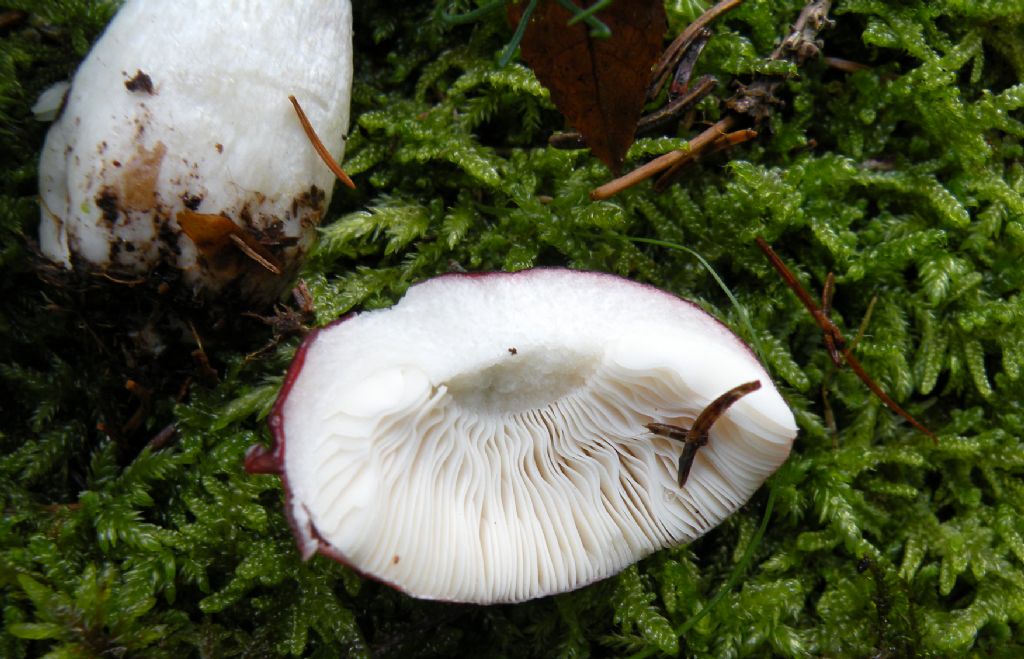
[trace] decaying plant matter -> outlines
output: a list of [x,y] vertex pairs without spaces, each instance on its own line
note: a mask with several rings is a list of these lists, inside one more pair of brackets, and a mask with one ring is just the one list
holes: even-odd
[[[777,92],[785,79],[779,76],[760,76],[748,85],[739,85],[737,93],[725,103],[730,113],[689,141],[687,149],[674,151],[659,157],[619,178],[594,189],[590,197],[595,200],[608,199],[621,191],[650,178],[658,176],[655,187],[663,190],[685,166],[713,153],[756,137],[756,127],[765,121],[779,102]],[[809,59],[820,56],[821,48],[818,33],[832,23],[828,16],[831,5],[831,0],[814,0],[803,8],[791,31],[770,56],[772,60],[788,60],[799,66]],[[688,29],[668,49],[664,58],[666,64],[679,58],[695,37],[696,32]],[[740,3],[733,0],[724,0],[704,14],[714,18]],[[656,70],[654,86],[661,84],[668,74]],[[737,130],[745,123],[754,126]]]
[[698,449],[708,443],[710,428],[732,404],[745,395],[760,389],[760,381],[753,381],[736,386],[718,397],[702,410],[689,428],[663,423],[650,423],[646,426],[651,433],[685,443],[684,449],[679,458],[677,476],[678,485],[682,487],[686,484]]

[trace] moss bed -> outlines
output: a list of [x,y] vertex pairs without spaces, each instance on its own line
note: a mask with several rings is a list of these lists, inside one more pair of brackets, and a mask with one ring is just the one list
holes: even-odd
[[[442,11],[471,9],[471,4],[356,2],[356,83],[346,165],[359,188],[337,192],[318,245],[303,272],[321,325],[350,310],[388,306],[416,281],[455,269],[479,271],[554,265],[618,273],[694,299],[756,346],[797,416],[801,431],[790,460],[739,513],[697,542],[652,556],[616,577],[572,593],[512,606],[477,607],[415,601],[320,557],[303,564],[284,520],[279,480],[242,472],[246,447],[270,440],[264,421],[299,337],[282,335],[230,305],[174,313],[218,315],[199,327],[211,373],[190,355],[196,346],[170,346],[157,359],[139,356],[138,331],[164,313],[145,291],[75,284],[41,267],[32,247],[38,216],[36,165],[46,128],[29,111],[40,91],[71,74],[116,7],[89,0],[15,0],[4,7],[30,14],[0,29],[0,195],[0,655],[5,657],[172,656],[562,656],[656,654],[695,656],[1022,656],[1024,652],[1024,111],[1024,4],[1013,1],[838,1],[824,54],[868,65],[850,74],[815,60],[784,84],[784,99],[757,140],[694,166],[663,194],[644,184],[605,202],[591,202],[587,193],[612,175],[585,151],[554,151],[545,141],[563,122],[529,69],[515,62],[499,69],[496,57],[513,34],[500,12],[467,25],[446,24]],[[803,3],[750,1],[721,21],[698,66],[726,83],[698,109],[697,123],[718,119],[729,84],[772,68],[767,58]],[[882,386],[938,436],[935,443],[891,412],[848,370],[833,367],[818,328],[753,243],[762,234],[815,293],[831,270],[836,275],[835,320],[856,342],[855,353]],[[684,135],[638,140],[626,167],[682,145]],[[669,0],[670,27],[677,32],[701,10],[699,0]],[[739,302],[736,306],[700,262],[680,244],[704,257]]]

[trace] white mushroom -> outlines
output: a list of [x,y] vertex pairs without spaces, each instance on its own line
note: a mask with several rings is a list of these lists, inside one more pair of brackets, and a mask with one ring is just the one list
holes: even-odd
[[[281,472],[287,494],[287,511],[304,557],[319,551],[417,597],[478,603],[515,602],[574,589],[611,575],[656,550],[696,539],[738,508],[787,457],[796,433],[794,418],[752,351],[723,325],[691,303],[659,290],[611,275],[555,269],[540,269],[512,274],[446,275],[413,287],[395,307],[350,316],[310,336],[298,352],[270,422],[277,445],[270,451],[254,446],[246,462],[251,472]],[[649,423],[686,429],[721,394],[754,381],[713,425],[708,444],[698,450],[684,487],[677,483],[682,443],[648,430]]]
[[50,129],[40,162],[41,215],[40,248],[49,259],[65,267],[130,277],[145,276],[163,265],[180,272],[190,290],[215,293],[236,281],[243,297],[266,301],[287,285],[287,278],[311,243],[317,225],[331,197],[334,177],[314,151],[287,97],[295,94],[335,159],[343,154],[352,79],[351,9],[349,0],[294,0],[283,5],[275,0],[129,0],[120,10],[75,75],[61,118]]

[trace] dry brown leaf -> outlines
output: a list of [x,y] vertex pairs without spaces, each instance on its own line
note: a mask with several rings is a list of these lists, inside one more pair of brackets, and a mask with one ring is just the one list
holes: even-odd
[[[635,129],[644,104],[652,66],[660,54],[667,23],[662,0],[618,0],[596,14],[611,30],[611,37],[606,39],[590,36],[589,27],[582,22],[567,26],[573,14],[554,0],[541,0],[529,21],[521,45],[521,56],[551,93],[552,100],[567,120],[583,137],[593,154],[617,173],[634,138]],[[510,4],[509,19],[517,24],[523,15],[523,3]]]
[[185,208],[177,214],[176,218],[181,229],[193,242],[202,255],[212,261],[218,261],[224,254],[224,250],[230,246],[242,252],[247,257],[275,275],[281,274],[281,268],[276,258],[247,232],[223,215],[198,213]]

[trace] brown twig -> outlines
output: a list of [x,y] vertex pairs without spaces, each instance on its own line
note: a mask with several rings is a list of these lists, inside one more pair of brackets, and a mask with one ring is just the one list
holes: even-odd
[[681,111],[695,104],[712,92],[719,82],[711,76],[702,76],[694,86],[687,89],[683,94],[672,100],[663,107],[642,117],[638,123],[637,134],[641,134],[654,129],[679,116]]
[[231,233],[228,237],[238,249],[242,251],[245,255],[270,272],[275,275],[281,275],[282,271],[280,267],[259,253],[248,244],[243,237],[235,233]]
[[712,36],[712,29],[704,27],[699,31],[686,49],[684,54],[676,67],[670,83],[668,93],[669,99],[674,99],[686,93],[689,88],[689,82],[692,77],[693,71],[700,56]]
[[685,167],[692,163],[714,155],[722,151],[751,140],[758,136],[758,132],[752,129],[743,129],[722,134],[709,145],[701,149],[690,158],[681,160],[660,175],[654,186],[655,191],[662,191],[672,183]]
[[729,115],[707,129],[688,143],[688,148],[684,150],[676,150],[660,156],[623,176],[599,187],[590,192],[591,200],[600,200],[607,199],[636,184],[670,168],[680,161],[693,158],[703,149],[733,128],[737,118]]
[[823,62],[830,67],[846,73],[852,73],[872,68],[867,65],[842,58],[827,56],[823,58]]
[[146,446],[153,451],[157,451],[165,448],[177,433],[177,427],[176,422],[171,422],[150,439]]
[[756,243],[788,286],[797,296],[827,337],[831,337],[834,347],[842,356],[845,362],[869,389],[876,396],[891,410],[901,416],[917,429],[936,442],[936,436],[893,400],[867,373],[853,353],[841,331],[822,309],[816,303],[811,296],[767,242],[758,235]]
[[[835,278],[833,273],[829,272],[822,290],[822,312],[825,317],[831,317],[832,303],[835,287]],[[825,344],[833,363],[838,367],[842,367],[842,360],[837,348],[834,335],[829,332],[824,332],[824,339]]]
[[318,136],[298,101],[294,95],[289,95],[289,99],[293,106],[304,131],[311,143],[314,149],[326,165],[339,180],[351,189],[357,188],[354,183],[335,160]]
[[132,393],[139,401],[139,405],[135,412],[122,427],[120,432],[124,435],[130,435],[142,425],[150,411],[153,393],[152,390],[132,379],[128,379],[125,384],[125,389]]
[[662,56],[653,68],[652,82],[648,89],[647,94],[648,100],[656,97],[692,42],[698,37],[703,29],[717,18],[740,5],[743,0],[723,0],[706,11],[683,30],[666,49]]
[[684,442],[684,447],[678,462],[678,486],[683,487],[687,480],[698,450],[708,443],[711,428],[733,404],[746,395],[760,389],[761,383],[755,380],[737,386],[723,393],[704,408],[689,429],[669,424],[650,423],[645,426],[653,434],[675,440]]
[[199,369],[199,375],[212,384],[216,383],[219,379],[219,375],[215,369],[211,366],[208,355],[205,350],[200,336],[194,324],[189,319],[188,324],[191,330],[197,349],[192,351],[192,356]]

